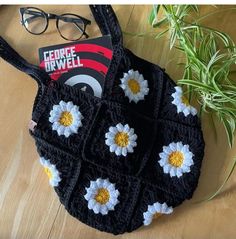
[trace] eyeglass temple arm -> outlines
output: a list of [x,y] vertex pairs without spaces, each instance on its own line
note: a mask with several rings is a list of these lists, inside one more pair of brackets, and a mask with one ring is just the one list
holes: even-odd
[[82,33],[86,36],[87,39],[89,36],[86,32],[87,31],[85,31],[75,22],[73,22],[75,25],[81,32]]

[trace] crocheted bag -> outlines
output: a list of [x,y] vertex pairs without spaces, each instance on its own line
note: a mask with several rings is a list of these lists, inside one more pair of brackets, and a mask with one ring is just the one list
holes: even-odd
[[122,34],[119,24],[111,6],[103,5],[94,5],[90,8],[103,35],[110,34],[112,38],[113,56],[106,78],[102,98],[98,98],[88,93],[56,81],[51,81],[48,75],[36,66],[29,64],[1,38],[0,43],[0,56],[20,70],[25,72],[37,81],[39,89],[33,106],[32,123],[30,133],[35,140],[41,163],[49,177],[49,182],[54,188],[61,202],[69,213],[84,223],[97,229],[115,234],[119,234],[132,231],[143,225],[150,225],[152,219],[171,212],[186,199],[190,199],[197,185],[204,151],[204,141],[196,109],[189,104],[182,91],[159,66],[140,58],[127,49],[123,47]]

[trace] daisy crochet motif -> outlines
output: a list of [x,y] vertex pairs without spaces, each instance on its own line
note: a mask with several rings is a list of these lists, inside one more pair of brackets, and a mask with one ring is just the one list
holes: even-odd
[[144,100],[145,95],[147,95],[149,91],[148,84],[147,80],[144,80],[143,75],[138,72],[132,69],[127,72],[129,73],[124,73],[124,75],[121,81],[120,87],[124,90],[125,96],[127,96],[128,97],[130,102],[133,101],[136,103],[141,100]]
[[164,173],[168,174],[172,177],[177,176],[178,178],[182,176],[184,172],[185,173],[191,172],[190,171],[190,167],[194,164],[193,161],[193,154],[189,149],[189,145],[185,145],[184,146],[182,142],[178,142],[176,143],[172,143],[167,146],[163,146],[163,151],[159,155],[161,159],[161,160],[158,161],[160,165],[163,169]]
[[86,189],[86,193],[84,197],[88,202],[88,208],[92,210],[95,214],[99,214],[106,215],[110,210],[114,210],[114,207],[120,202],[118,201],[119,191],[115,188],[115,184],[109,183],[111,182],[107,179],[98,178],[96,181],[90,181],[90,186]]
[[133,148],[137,146],[136,139],[137,141],[137,136],[138,135],[134,134],[134,129],[129,127],[129,125],[127,124],[123,126],[121,123],[119,123],[114,127],[110,127],[108,132],[105,135],[106,139],[105,142],[108,147],[109,145],[110,152],[116,152],[114,153],[118,156],[123,155],[123,156],[127,156],[127,153],[133,153],[134,151],[134,149]]
[[197,110],[192,106],[190,105],[188,100],[183,94],[182,88],[178,86],[177,86],[173,88],[175,88],[175,92],[171,95],[173,98],[172,104],[174,104],[177,108],[177,112],[180,113],[182,112],[186,118],[190,113],[191,114],[194,116],[197,114]]
[[57,170],[55,165],[50,163],[50,161],[45,159],[44,157],[41,157],[40,160],[41,165],[44,167],[45,172],[48,176],[49,177],[49,181],[50,185],[54,187],[58,186],[58,185],[61,180],[61,178],[60,178],[58,170]]
[[143,217],[144,219],[143,224],[146,226],[150,224],[151,224],[152,220],[155,219],[159,218],[161,215],[166,214],[171,214],[173,212],[173,208],[168,206],[166,203],[161,203],[157,202],[151,205],[148,205],[148,207],[147,211],[143,213]]
[[52,110],[50,111],[50,115],[49,120],[52,124],[52,129],[57,131],[58,135],[65,135],[63,136],[68,137],[72,134],[76,134],[78,132],[78,128],[82,126],[82,122],[81,121],[83,118],[79,110],[79,106],[74,105],[71,101],[69,102],[65,102],[61,100],[58,105],[54,105]]

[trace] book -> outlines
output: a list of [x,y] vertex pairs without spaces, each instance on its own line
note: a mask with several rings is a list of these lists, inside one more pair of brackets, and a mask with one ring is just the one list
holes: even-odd
[[44,69],[48,73],[50,77],[53,81],[58,81],[64,84],[70,85],[72,87],[77,87],[80,89],[92,94],[97,97],[101,98],[102,93],[104,85],[105,78],[108,71],[113,54],[111,39],[111,35],[106,35],[101,37],[62,44],[57,45],[53,45],[39,48],[39,52],[40,68]]

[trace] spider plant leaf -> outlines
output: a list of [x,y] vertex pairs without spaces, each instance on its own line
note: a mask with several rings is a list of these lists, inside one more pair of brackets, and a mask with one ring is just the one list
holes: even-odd
[[[157,25],[156,24],[161,21],[158,21],[158,17],[157,16],[160,9],[160,5],[153,5],[153,7],[149,15],[148,21],[151,26],[154,27],[158,27],[156,26],[161,25],[161,23],[160,23]],[[164,22],[164,19],[160,20],[163,22]]]
[[217,142],[217,137],[218,139],[216,126],[215,124],[214,117],[213,113],[210,113],[209,116],[209,121],[213,131],[214,135],[215,142]]
[[154,20],[156,21],[152,23],[152,27],[155,28],[160,27],[166,23],[167,22],[167,18],[165,17],[159,20],[160,21]]
[[175,44],[174,48],[176,48],[176,49],[181,51],[184,52],[184,48],[180,46],[176,46]]
[[233,40],[225,33],[218,31],[215,30],[213,33],[221,38],[225,45],[225,46],[230,47],[231,47],[235,44],[233,44]]
[[176,41],[177,37],[176,31],[174,30],[171,31],[170,40],[170,49],[172,49]]
[[[209,61],[206,69],[207,71],[208,72],[209,72],[211,67],[216,63],[221,60],[221,59],[226,57],[227,56],[226,54],[222,54],[218,55],[220,51],[218,51],[220,50],[216,51]],[[221,73],[223,69],[226,69],[221,67],[220,69]],[[219,73],[218,71],[217,73]]]
[[194,87],[204,89],[208,91],[215,91],[213,90],[215,89],[210,86],[206,84],[192,80],[186,79],[182,79],[178,81],[178,83],[183,84],[190,85]]
[[167,30],[164,30],[158,33],[155,37],[155,39],[159,39],[163,36],[165,36],[163,35],[169,31],[169,29],[165,29]]
[[156,14],[156,9],[154,5],[153,6],[153,7],[149,15],[148,20],[148,21],[151,26],[154,20],[155,20]]
[[190,8],[197,13],[199,13],[199,9],[197,5],[190,5]]
[[234,134],[233,134],[235,126],[234,128],[232,125],[232,123],[231,123],[226,119],[223,117],[222,116],[221,121],[222,121],[226,131],[228,140],[230,147],[232,147],[234,139]]

